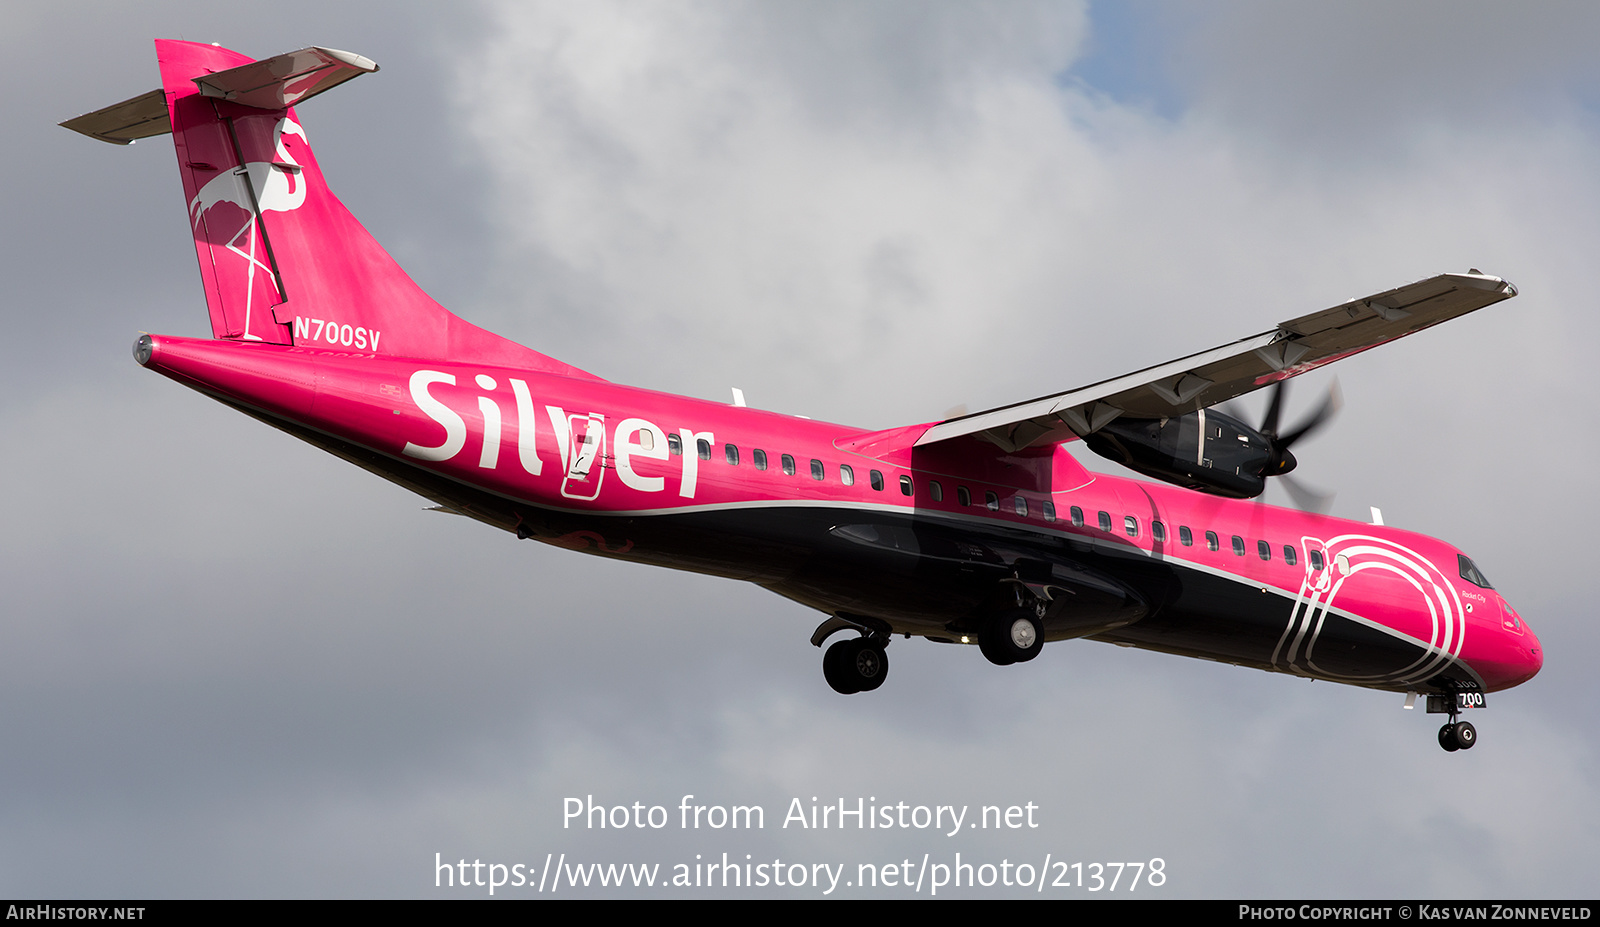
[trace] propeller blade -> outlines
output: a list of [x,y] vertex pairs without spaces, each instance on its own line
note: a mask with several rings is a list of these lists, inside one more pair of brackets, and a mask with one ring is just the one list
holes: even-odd
[[1327,395],[1320,406],[1301,426],[1278,439],[1281,447],[1286,449],[1297,441],[1318,430],[1333,418],[1342,407],[1342,395],[1337,379],[1333,381]]
[[1261,426],[1259,432],[1270,439],[1276,439],[1283,399],[1287,386],[1287,380],[1279,380],[1273,386],[1269,405]]

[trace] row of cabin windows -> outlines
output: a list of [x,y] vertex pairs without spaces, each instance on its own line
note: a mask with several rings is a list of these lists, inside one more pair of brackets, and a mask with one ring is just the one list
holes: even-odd
[[[732,443],[724,445],[723,456],[728,465],[739,466],[741,458],[739,448]],[[810,477],[821,482],[826,478],[826,465],[820,460],[812,458],[809,462]],[[755,469],[762,471],[768,470],[768,456],[764,449],[752,449],[751,457]],[[883,472],[872,468],[869,472],[869,485],[875,491],[883,491],[886,485]],[[795,459],[791,454],[781,454],[780,463],[783,474],[793,476],[798,471]],[[854,469],[849,465],[839,465],[840,482],[848,487],[855,484]],[[995,491],[984,491],[985,505],[988,510],[998,512],[1001,508],[999,496]],[[1030,511],[1028,501],[1020,495],[1013,498],[1013,509],[1018,516],[1027,517]],[[704,439],[697,439],[697,456],[702,460],[711,460],[713,452],[710,443]],[[910,475],[899,475],[898,484],[902,495],[913,496],[914,484]],[[943,485],[936,480],[929,480],[928,489],[933,502],[943,502]],[[966,486],[956,486],[957,503],[964,507],[972,505],[971,493]],[[667,436],[671,454],[680,456],[683,452],[681,437],[674,432]],[[1042,516],[1048,522],[1056,521],[1056,511],[1053,502],[1043,501]]]
[[[1130,539],[1139,537],[1140,530],[1137,516],[1123,516],[1123,531]],[[1157,519],[1150,523],[1151,537],[1158,542],[1166,542],[1168,535],[1165,524]],[[1257,556],[1264,561],[1271,561],[1273,557],[1272,545],[1267,540],[1257,540],[1256,545]],[[1178,535],[1179,543],[1186,547],[1195,545],[1194,534],[1188,525],[1179,526]],[[1100,511],[1098,515],[1098,526],[1101,531],[1109,533],[1113,531],[1113,520],[1110,512]],[[1220,539],[1216,532],[1208,530],[1204,534],[1207,551],[1218,552],[1221,546]],[[1247,551],[1246,543],[1243,537],[1234,534],[1231,539],[1232,552],[1237,556],[1245,556]],[[1287,566],[1297,565],[1297,553],[1294,546],[1285,544],[1282,548],[1283,559]],[[1086,523],[1083,509],[1073,505],[1070,509],[1071,524],[1076,527],[1081,527]],[[1308,552],[1313,570],[1321,570],[1324,566],[1324,559],[1321,551],[1313,550]],[[1019,514],[1024,512],[1019,496]]]
[[[756,448],[751,450],[751,458],[754,468],[760,472],[769,468],[769,457],[764,449]],[[741,461],[740,449],[735,445],[730,443],[723,446],[723,455],[726,463],[731,466],[739,466]],[[809,475],[813,480],[822,481],[826,479],[826,465],[820,459],[810,459],[809,464]],[[796,459],[786,452],[779,457],[780,468],[785,475],[794,476],[798,471]],[[714,454],[711,445],[706,439],[696,439],[696,452],[699,459],[709,461]],[[838,465],[840,482],[847,487],[855,484],[855,470],[849,465]],[[885,487],[885,479],[881,471],[874,469],[869,471],[869,484],[874,491],[882,491]],[[671,432],[667,437],[670,452],[675,456],[681,456],[683,452],[681,436]],[[903,475],[899,479],[901,493],[910,497],[913,490],[911,478]]]
[[[810,459],[809,472],[812,479],[822,482],[826,477],[826,466],[820,459]],[[1129,538],[1139,538],[1139,523],[1137,517],[1130,515],[1123,518],[1123,530]],[[737,467],[740,463],[740,450],[735,444],[724,444],[724,457],[727,464]],[[789,454],[781,454],[780,461],[782,472],[790,477],[798,473],[795,458]],[[765,450],[757,448],[751,454],[755,470],[768,470],[768,458]],[[1027,499],[1020,494],[1013,497],[1013,508],[1017,516],[1027,517],[1030,511]],[[881,491],[886,487],[882,472],[873,468],[869,473],[869,484],[874,491]],[[984,493],[986,509],[997,513],[1001,507],[998,493],[986,489]],[[1151,536],[1157,542],[1167,541],[1166,527],[1162,521],[1151,521]],[[839,465],[840,482],[847,486],[854,485],[855,475],[851,465]],[[1113,520],[1110,512],[1098,511],[1099,530],[1109,533],[1113,531]],[[1257,556],[1264,561],[1270,561],[1273,556],[1271,544],[1260,539],[1257,543]],[[897,479],[903,496],[911,496],[915,488],[910,475],[902,475]],[[943,487],[938,480],[929,480],[929,492],[934,502],[943,502]],[[964,508],[973,502],[968,487],[957,485],[957,503]],[[1194,536],[1189,526],[1179,526],[1179,542],[1184,546],[1194,546]],[[706,439],[697,439],[698,459],[711,460],[712,448]],[[1069,509],[1073,527],[1082,527],[1085,523],[1084,511],[1077,505]],[[1216,532],[1207,530],[1205,536],[1207,550],[1214,552],[1220,550],[1220,540]],[[1053,502],[1043,501],[1041,506],[1043,519],[1053,523],[1057,516]],[[1297,555],[1294,546],[1283,545],[1283,558],[1287,566],[1297,565]],[[1246,555],[1246,544],[1242,536],[1231,537],[1233,553],[1240,557]],[[674,455],[682,455],[681,437],[676,433],[668,435],[669,448]],[[1313,569],[1322,570],[1322,552],[1313,550],[1309,553]]]
[[[1001,509],[1000,496],[994,491],[987,489],[984,493],[984,505],[987,510],[998,513]],[[972,506],[973,502],[971,491],[966,486],[956,485],[956,503],[962,507]],[[1020,495],[1013,496],[1013,509],[1016,515],[1023,517],[1029,517],[1030,507],[1027,499]],[[928,485],[929,493],[934,502],[943,502],[943,485],[938,480],[930,480]],[[1053,523],[1056,519],[1056,509],[1052,501],[1043,501],[1041,507],[1042,518]],[[907,495],[911,494],[910,477],[901,476],[902,488]]]

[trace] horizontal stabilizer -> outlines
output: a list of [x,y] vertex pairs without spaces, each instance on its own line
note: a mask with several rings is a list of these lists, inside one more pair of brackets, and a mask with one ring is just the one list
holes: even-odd
[[[314,46],[194,78],[201,95],[264,110],[286,109],[362,74],[378,71],[378,65],[370,59],[345,51]],[[140,139],[172,132],[167,103],[162,90],[158,89],[61,123],[63,127],[108,143],[126,145]]]
[[221,99],[258,109],[277,110],[297,105],[307,99],[363,74],[378,71],[378,65],[370,59],[349,52],[314,46],[194,78],[202,96]]
[[158,88],[138,96],[60,123],[64,127],[96,139],[117,145],[127,145],[138,139],[170,133],[171,129],[167,105],[162,90]]

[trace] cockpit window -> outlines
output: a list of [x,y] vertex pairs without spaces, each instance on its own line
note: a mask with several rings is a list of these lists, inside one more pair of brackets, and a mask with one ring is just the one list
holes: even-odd
[[1458,554],[1459,570],[1461,578],[1481,588],[1492,589],[1492,585],[1476,566],[1471,559],[1464,555]]

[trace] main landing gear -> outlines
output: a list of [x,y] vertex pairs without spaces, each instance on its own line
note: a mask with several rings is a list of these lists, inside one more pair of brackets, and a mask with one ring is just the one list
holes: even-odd
[[1031,610],[1017,609],[992,615],[980,626],[978,638],[981,652],[991,662],[997,665],[1008,665],[1032,660],[1041,652],[1044,641],[1042,624]]
[[822,622],[813,633],[810,643],[820,647],[830,636],[839,631],[856,631],[860,637],[841,640],[829,646],[824,655],[823,668],[825,679],[835,691],[846,695],[875,690],[886,680],[889,665],[886,650],[892,630],[886,622],[868,617],[835,615]]
[[887,677],[889,665],[885,646],[872,636],[836,641],[824,654],[823,667],[825,679],[835,691],[846,695],[878,689]]
[[[835,615],[822,622],[812,634],[811,643],[819,647],[833,634],[840,631],[856,631],[860,636],[839,640],[827,647],[823,660],[824,677],[831,688],[845,695],[872,691],[882,686],[887,677],[889,665],[886,649],[893,629],[881,619],[851,615]],[[981,651],[990,662],[1000,666],[1026,662],[1038,656],[1044,644],[1044,630],[1041,619],[1043,608],[1022,606],[989,615],[979,624],[977,636]]]

